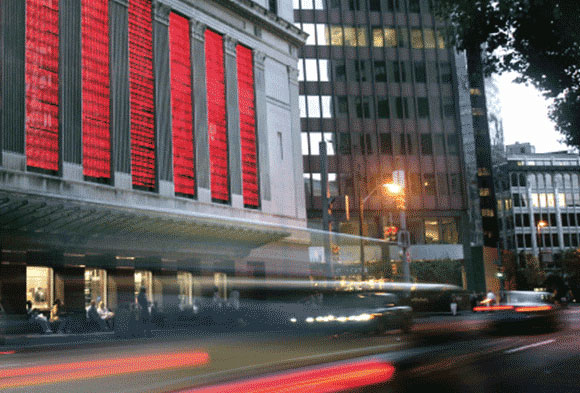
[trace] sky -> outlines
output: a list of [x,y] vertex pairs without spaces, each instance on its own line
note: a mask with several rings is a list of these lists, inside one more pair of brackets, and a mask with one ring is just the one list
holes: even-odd
[[499,99],[501,104],[504,129],[504,144],[511,144],[517,142],[529,142],[535,146],[538,153],[566,150],[567,146],[559,141],[564,138],[555,130],[554,123],[548,118],[548,110],[549,102],[541,96],[538,90],[533,87],[513,82],[516,73],[505,73],[495,76],[499,90]]

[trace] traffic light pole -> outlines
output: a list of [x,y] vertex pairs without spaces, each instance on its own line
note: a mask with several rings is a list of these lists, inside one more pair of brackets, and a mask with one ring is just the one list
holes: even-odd
[[400,228],[401,238],[406,240],[401,242],[401,246],[403,253],[402,257],[403,277],[403,282],[410,282],[410,262],[408,254],[409,246],[408,242],[409,236],[407,230],[405,209],[401,209],[400,214]]
[[363,228],[364,216],[363,218],[364,210],[364,203],[365,201],[361,195],[359,199],[359,224],[360,250],[361,272],[361,280],[363,281],[366,279],[365,264],[364,241],[363,238]]

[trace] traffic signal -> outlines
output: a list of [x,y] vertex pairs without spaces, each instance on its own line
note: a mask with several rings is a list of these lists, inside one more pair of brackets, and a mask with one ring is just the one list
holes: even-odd
[[397,233],[399,228],[395,226],[384,226],[383,230],[384,232],[384,240],[392,242],[396,242],[397,240]]

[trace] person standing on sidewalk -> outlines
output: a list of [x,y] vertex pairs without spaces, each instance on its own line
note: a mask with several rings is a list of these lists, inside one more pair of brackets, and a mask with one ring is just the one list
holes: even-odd
[[146,288],[142,286],[138,295],[137,302],[139,306],[141,328],[142,332],[145,336],[150,337],[151,335],[151,320],[149,308],[150,305],[146,293]]
[[457,315],[457,299],[455,295],[451,295],[451,298],[450,307],[452,315],[455,316]]

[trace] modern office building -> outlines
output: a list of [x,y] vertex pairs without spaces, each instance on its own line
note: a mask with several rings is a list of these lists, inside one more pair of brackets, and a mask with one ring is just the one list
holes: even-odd
[[[145,286],[149,298],[162,304],[190,302],[199,289],[194,283],[202,275],[213,277],[224,297],[227,275],[308,275],[308,266],[286,263],[292,256],[292,235],[277,226],[306,227],[302,173],[297,58],[306,35],[294,26],[291,2],[232,0],[199,1],[171,0],[1,0],[0,5],[0,299],[7,312],[23,312],[27,298],[39,309],[47,309],[55,298],[63,300],[68,310],[80,310],[100,296],[113,309],[120,303],[133,300],[136,289]],[[287,242],[285,246],[267,251],[267,245],[282,239]]]
[[565,151],[549,153],[535,153],[535,147],[527,143],[517,143],[506,147],[507,159],[496,167],[498,174],[498,209],[502,244],[504,248],[519,254],[523,252],[537,256],[541,254],[541,260],[546,268],[552,268],[559,258],[555,257],[567,249],[580,247],[580,156]]
[[[358,234],[359,199],[366,197],[380,184],[391,180],[393,171],[404,170],[407,219],[412,241],[411,256],[415,259],[464,258],[464,247],[470,247],[468,208],[459,107],[459,86],[457,81],[455,51],[445,41],[446,26],[434,17],[428,0],[293,0],[296,25],[310,35],[300,53],[300,109],[307,211],[310,227],[322,228],[322,180],[319,142],[327,141],[329,194],[336,199],[332,207],[334,231]],[[398,211],[394,201],[377,191],[364,204],[364,235],[383,238],[383,228],[392,225],[399,226]],[[472,288],[482,277],[476,277],[470,258],[464,265]],[[348,196],[350,217],[348,222],[344,196]]]

